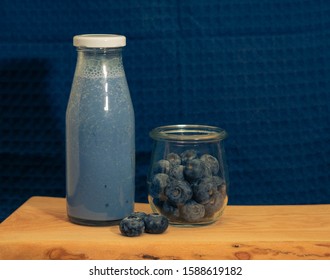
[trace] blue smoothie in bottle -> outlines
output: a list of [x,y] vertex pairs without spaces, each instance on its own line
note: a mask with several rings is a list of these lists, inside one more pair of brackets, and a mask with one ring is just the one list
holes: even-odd
[[121,49],[97,50],[84,48],[78,52],[78,61],[67,110],[66,120],[67,184],[67,210],[69,218],[72,222],[89,225],[99,225],[115,223],[133,212],[135,180],[135,139],[134,112],[121,58]]

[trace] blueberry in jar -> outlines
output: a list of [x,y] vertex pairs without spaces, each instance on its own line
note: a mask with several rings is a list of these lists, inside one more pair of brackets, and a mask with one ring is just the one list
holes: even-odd
[[161,210],[162,214],[163,214],[168,217],[174,219],[178,219],[180,217],[180,213],[178,208],[167,201],[165,201],[162,205]]
[[153,168],[155,174],[156,173],[163,173],[167,174],[169,172],[170,168],[170,162],[167,160],[162,159],[157,162],[156,163]]
[[217,188],[212,177],[207,177],[200,180],[195,184],[194,184],[192,188],[193,190],[193,197],[195,201],[201,204],[207,204],[210,200],[217,190]]
[[197,158],[197,154],[196,150],[190,149],[191,150],[187,150],[182,153],[181,154],[181,158],[182,164],[186,164],[187,162],[196,158]]
[[192,190],[190,186],[186,181],[176,180],[171,180],[169,185],[166,187],[164,192],[166,197],[169,202],[175,205],[178,205],[183,204],[191,198],[193,194]]
[[154,205],[158,208],[162,208],[163,206],[164,200],[160,200],[160,199],[156,197],[157,198],[153,198],[152,201]]
[[223,179],[221,177],[217,176],[212,176],[213,182],[214,180],[214,185],[216,186],[219,191],[225,183]]
[[188,182],[192,182],[211,175],[211,172],[207,165],[202,160],[198,159],[194,159],[187,162],[184,168],[184,174],[185,178]]
[[226,184],[223,183],[219,188],[218,186],[218,190],[220,194],[224,197],[228,196],[227,195],[227,191]]
[[180,214],[183,219],[188,222],[197,222],[202,220],[205,214],[205,209],[204,205],[200,204],[193,200],[190,200],[180,208]]
[[184,175],[183,170],[184,172],[184,166],[182,165],[175,165],[171,167],[168,176],[169,174],[170,178],[173,178],[179,180],[184,180]]
[[215,192],[208,203],[204,205],[205,209],[205,217],[211,217],[223,207],[225,197],[221,193],[217,191],[218,192]]
[[155,198],[158,198],[163,199],[164,193],[165,188],[169,185],[170,182],[169,177],[167,174],[161,173],[159,173],[154,176],[151,184],[150,191],[151,195]]
[[173,165],[180,165],[181,163],[181,158],[178,154],[174,153],[170,153],[166,156],[167,162],[168,160],[170,164]]
[[201,160],[206,164],[211,171],[213,175],[216,175],[219,171],[219,163],[217,159],[211,155],[209,154],[205,154],[201,156],[200,159]]

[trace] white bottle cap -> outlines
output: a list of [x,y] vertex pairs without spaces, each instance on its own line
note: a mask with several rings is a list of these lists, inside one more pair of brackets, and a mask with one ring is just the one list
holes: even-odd
[[77,35],[73,37],[73,45],[77,47],[98,48],[115,48],[122,47],[126,46],[126,37],[121,35],[111,34],[87,34],[83,35]]

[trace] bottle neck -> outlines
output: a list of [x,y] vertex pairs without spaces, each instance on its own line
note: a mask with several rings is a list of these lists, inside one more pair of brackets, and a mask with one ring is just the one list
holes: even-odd
[[81,47],[77,47],[76,49],[78,53],[84,53],[90,55],[120,55],[121,57],[122,49],[121,47],[117,48],[93,48]]
[[122,48],[88,48],[78,47],[77,50],[77,58],[76,75],[81,76],[87,78],[105,78],[118,77],[125,76],[122,59]]

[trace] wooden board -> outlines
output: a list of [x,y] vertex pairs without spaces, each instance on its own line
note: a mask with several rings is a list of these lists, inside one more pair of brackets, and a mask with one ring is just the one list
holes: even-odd
[[[118,226],[96,227],[81,226],[70,223],[66,217],[65,198],[37,197],[32,197],[0,225],[0,259],[125,259],[191,259],[195,260],[206,259],[330,259],[330,205],[280,206],[228,206],[219,221],[209,226],[194,228],[183,228],[170,226],[164,234],[157,235],[145,234],[139,237],[129,238],[121,235]],[[148,204],[136,204],[136,211],[151,211]]]

